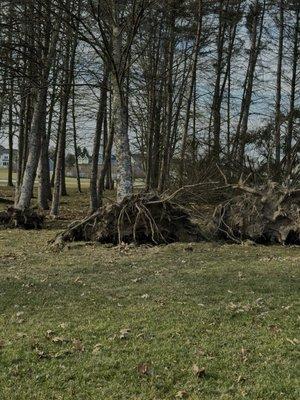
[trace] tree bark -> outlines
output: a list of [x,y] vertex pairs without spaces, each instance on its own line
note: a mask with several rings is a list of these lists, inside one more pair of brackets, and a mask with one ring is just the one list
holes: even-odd
[[78,158],[77,136],[76,120],[75,105],[75,85],[74,76],[73,78],[73,82],[72,101],[72,114],[73,134],[73,142],[74,146],[75,164],[76,172],[77,188],[79,193],[82,193],[81,184],[80,174]]
[[39,179],[38,188],[38,204],[40,208],[44,210],[48,210],[49,208],[48,200],[51,199],[51,184],[50,179],[49,160],[49,156],[48,149],[49,145],[48,138],[46,132],[46,103],[43,114],[42,112],[40,123],[41,146],[40,152],[40,156],[38,168],[38,175]]
[[64,168],[65,151],[66,139],[66,130],[68,111],[68,104],[70,96],[71,84],[71,75],[69,70],[70,66],[70,43],[67,44],[64,65],[64,78],[63,80],[64,84],[62,90],[61,116],[59,129],[57,151],[56,158],[55,173],[53,194],[50,215],[53,217],[57,217],[59,213],[60,196],[63,195],[62,188],[63,190]]
[[293,56],[292,73],[291,87],[290,102],[288,124],[286,137],[285,144],[285,156],[286,160],[285,173],[287,177],[291,172],[292,167],[293,163],[292,150],[292,145],[294,125],[295,111],[296,88],[297,74],[297,70],[299,59],[299,47],[298,49],[299,44],[300,14],[300,10],[297,8],[296,14],[296,18],[294,38]]
[[90,212],[92,213],[96,211],[99,207],[99,199],[97,191],[97,186],[99,163],[99,154],[101,138],[103,123],[105,115],[105,111],[107,103],[107,87],[109,71],[107,66],[104,66],[103,77],[101,85],[101,94],[100,98],[98,111],[97,115],[96,128],[94,137],[92,159],[91,173],[90,184]]
[[30,133],[28,149],[28,156],[25,169],[21,187],[19,191],[19,198],[15,207],[23,210],[29,207],[33,191],[34,183],[36,176],[37,169],[39,160],[41,140],[40,133],[40,127],[41,121],[45,112],[47,101],[47,86],[43,85],[39,90],[38,96],[35,107],[34,112],[31,131]]
[[59,33],[60,22],[59,20],[53,30],[52,39],[46,38],[46,43],[49,39],[49,46],[44,57],[40,84],[38,88],[38,93],[36,102],[34,112],[28,147],[28,156],[24,172],[22,183],[19,192],[19,197],[16,203],[16,208],[20,209],[24,209],[29,207],[33,191],[36,176],[40,153],[41,139],[40,128],[44,113],[46,113],[47,103],[48,81],[50,70],[52,65]]
[[279,7],[279,32],[277,64],[276,91],[275,117],[275,165],[276,173],[279,173],[280,169],[281,149],[281,96],[282,66],[283,50],[284,28],[284,1],[280,0]]
[[118,71],[122,70],[121,60],[122,50],[122,34],[117,22],[113,27],[113,57],[115,66],[112,75],[112,116],[114,131],[116,157],[117,167],[116,165],[117,173],[116,181],[117,183],[117,201],[121,202],[124,197],[132,195],[133,191],[132,171],[131,158],[129,143],[127,118],[128,112],[126,105],[126,100],[124,94],[124,79]]
[[176,2],[172,1],[167,12],[167,22],[169,31],[169,35],[167,44],[166,49],[166,61],[167,59],[166,68],[167,72],[166,85],[166,121],[164,138],[164,142],[161,165],[158,187],[158,191],[162,192],[167,184],[169,179],[170,157],[170,144],[172,131],[173,109],[173,67],[174,61],[175,39],[175,19],[176,21],[175,12],[175,3]]
[[180,159],[180,163],[179,176],[180,184],[182,187],[183,181],[185,170],[185,157],[188,134],[191,107],[193,99],[194,91],[194,87],[196,86],[197,68],[198,55],[200,46],[201,33],[202,29],[202,0],[199,1],[198,20],[196,40],[194,46],[194,56],[192,64],[192,71],[188,97],[187,102],[187,107],[183,134],[181,152]]
[[266,5],[264,0],[261,7],[259,0],[256,0],[253,11],[254,15],[251,27],[251,44],[248,67],[244,85],[244,94],[241,107],[240,118],[236,134],[236,138],[238,146],[238,163],[241,169],[243,168],[244,162],[245,147],[247,142],[247,138],[248,124],[252,99],[254,77],[257,61],[261,48],[261,41],[263,30],[263,26],[265,10]]
[[7,184],[9,187],[13,187],[13,159],[13,134],[14,136],[13,129],[13,85],[11,82],[11,92],[9,108],[9,125],[8,144],[9,154],[8,173],[8,177]]

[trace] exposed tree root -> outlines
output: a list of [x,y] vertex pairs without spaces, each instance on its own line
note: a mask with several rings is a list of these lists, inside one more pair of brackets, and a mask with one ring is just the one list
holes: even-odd
[[40,229],[43,227],[44,217],[31,209],[20,210],[13,207],[10,207],[5,211],[0,212],[0,227],[11,228],[36,229]]
[[289,244],[300,244],[300,189],[290,188],[286,188],[281,185],[270,182],[261,187],[253,187],[245,186],[241,182],[237,185],[233,185],[234,189],[239,189],[245,193],[240,195],[217,207],[214,214],[214,220],[218,236],[238,243],[246,239],[249,239],[257,243],[272,244],[270,243]]
[[112,204],[101,208],[97,212],[81,221],[72,223],[67,230],[56,237],[53,242],[54,246],[63,246],[65,242],[80,241],[93,241],[103,243],[111,243],[115,244],[126,243],[135,243],[139,244],[146,243],[159,244],[175,242],[182,242],[199,241],[204,239],[198,226],[191,221],[188,213],[182,208],[174,204],[167,200],[164,200],[155,194],[144,193],[125,198],[122,202]]

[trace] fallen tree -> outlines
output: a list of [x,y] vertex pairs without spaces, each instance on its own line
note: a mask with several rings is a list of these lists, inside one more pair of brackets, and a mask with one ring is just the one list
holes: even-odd
[[7,210],[0,212],[0,226],[12,229],[12,228],[35,229],[41,229],[43,226],[44,216],[31,209],[20,210],[10,206]]
[[144,243],[159,244],[164,244],[174,242],[187,242],[204,240],[204,238],[198,226],[192,222],[188,213],[181,207],[174,204],[168,199],[162,199],[158,195],[151,193],[140,193],[124,198],[122,202],[108,205],[101,208],[95,213],[81,221],[77,221],[73,223],[62,233],[57,236],[53,242],[53,246],[63,246],[66,242],[81,241],[93,241],[101,243],[106,243],[119,244],[123,242],[140,244]]
[[239,243],[245,240],[249,239],[257,243],[270,244],[274,243],[285,244],[300,244],[300,188],[289,188],[273,182],[268,182],[264,185],[257,187],[246,186],[241,180],[237,185],[230,185],[233,189],[238,190],[242,193],[232,198],[228,201],[218,206],[214,213],[214,224],[217,236],[235,242]]

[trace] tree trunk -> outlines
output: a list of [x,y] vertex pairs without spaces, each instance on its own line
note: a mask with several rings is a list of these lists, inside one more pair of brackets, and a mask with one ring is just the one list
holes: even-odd
[[111,163],[111,154],[114,138],[114,129],[113,125],[111,125],[110,130],[110,132],[108,136],[108,140],[105,147],[105,153],[103,159],[103,164],[99,175],[98,186],[98,200],[99,206],[100,208],[103,204],[103,197],[105,178],[108,174]]
[[221,85],[221,75],[223,71],[223,60],[224,44],[226,28],[227,24],[224,22],[222,1],[220,1],[219,18],[219,23],[217,43],[217,52],[216,73],[215,71],[216,76],[213,99],[211,120],[213,131],[213,137],[212,150],[211,154],[214,161],[219,162],[220,155],[221,149],[220,137],[221,123],[221,106],[222,102]]
[[47,103],[47,86],[43,85],[39,90],[38,96],[35,107],[34,112],[28,147],[28,156],[21,186],[19,192],[19,198],[15,207],[23,210],[29,207],[33,191],[34,183],[36,175],[39,160],[41,139],[40,132],[41,121],[42,121],[45,111]]
[[11,94],[9,108],[9,133],[8,138],[9,156],[8,173],[8,177],[7,184],[9,187],[13,187],[13,178],[12,180],[13,172],[13,101],[12,97],[13,93],[13,85],[11,85]]
[[119,26],[116,23],[113,27],[113,51],[114,67],[112,75],[112,117],[114,129],[115,146],[117,167],[117,175],[116,179],[117,185],[117,201],[120,202],[124,199],[124,197],[132,195],[133,191],[132,171],[131,158],[129,143],[127,117],[128,111],[126,105],[126,100],[124,94],[124,79],[117,71],[121,71],[122,39],[122,34]]
[[49,75],[52,65],[59,33],[60,21],[59,20],[53,30],[52,38],[49,41],[49,37],[45,38],[45,42],[46,44],[43,62],[43,67],[41,73],[40,85],[38,87],[38,91],[30,134],[28,148],[28,157],[27,159],[21,186],[18,193],[19,197],[16,201],[16,208],[23,210],[29,207],[33,191],[36,176],[40,153],[41,137],[40,128],[44,117],[43,116],[46,112],[47,104],[48,82]]
[[101,138],[102,129],[105,113],[107,102],[107,87],[109,71],[105,65],[103,75],[103,79],[101,85],[101,94],[97,116],[96,128],[94,137],[92,158],[92,162],[90,184],[90,212],[93,213],[98,209],[99,205],[99,199],[97,191],[97,187],[99,158],[99,154]]
[[275,114],[275,156],[276,176],[280,171],[281,146],[281,84],[282,66],[283,50],[284,28],[284,1],[280,0],[279,9],[279,33],[278,50],[277,73],[276,95]]
[[244,94],[241,107],[241,113],[236,135],[236,138],[239,145],[238,150],[238,163],[242,169],[244,162],[245,147],[247,143],[247,138],[248,124],[252,99],[254,77],[257,61],[261,48],[261,41],[263,30],[263,25],[265,10],[265,0],[260,10],[260,2],[257,0],[254,7],[254,17],[252,22],[251,43],[251,47],[250,51],[248,69],[244,85]]
[[38,204],[41,209],[45,210],[49,209],[48,201],[51,196],[51,184],[50,180],[49,159],[48,148],[49,144],[48,139],[46,133],[46,105],[44,112],[41,116],[40,127],[41,143],[40,160],[39,158],[38,173],[39,180],[38,189]]
[[180,160],[180,164],[179,175],[180,185],[184,184],[183,183],[183,179],[185,171],[185,158],[186,146],[188,135],[190,116],[191,107],[193,99],[194,91],[194,87],[196,86],[197,66],[198,56],[200,45],[201,34],[202,28],[202,0],[199,1],[198,20],[199,18],[197,29],[197,34],[195,43],[194,48],[194,58],[192,64],[192,70],[191,79],[188,97],[186,114],[183,134],[181,151]]
[[77,136],[76,122],[75,103],[75,87],[74,76],[73,78],[73,82],[72,101],[72,114],[73,134],[73,142],[74,146],[75,164],[76,172],[77,188],[79,193],[82,193],[81,186],[80,174],[78,158]]
[[294,124],[295,112],[296,87],[297,75],[297,70],[299,59],[299,48],[298,50],[299,42],[300,9],[297,9],[296,14],[296,18],[294,40],[293,56],[292,75],[291,86],[290,103],[288,123],[286,138],[285,145],[286,171],[286,176],[289,176],[292,168],[293,163],[292,150],[292,144]]
[[169,35],[167,44],[166,49],[166,61],[167,59],[166,68],[167,72],[166,85],[166,120],[163,150],[160,173],[158,187],[158,191],[162,192],[167,184],[169,179],[170,157],[170,145],[172,129],[173,111],[173,71],[175,43],[175,12],[174,8],[176,3],[172,1],[167,12],[167,22],[169,31]]
[[65,153],[66,137],[66,130],[68,111],[68,103],[70,95],[70,85],[68,84],[68,80],[70,75],[68,70],[69,66],[70,58],[70,47],[68,46],[66,51],[65,62],[65,71],[64,86],[62,96],[61,117],[58,138],[56,159],[54,181],[54,186],[51,209],[50,215],[53,217],[57,217],[59,212],[59,208],[60,198],[63,194],[62,189],[63,189],[64,169]]

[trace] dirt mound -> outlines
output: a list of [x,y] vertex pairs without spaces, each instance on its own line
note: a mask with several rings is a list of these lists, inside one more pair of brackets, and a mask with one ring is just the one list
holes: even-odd
[[64,232],[56,237],[54,241],[54,245],[63,245],[64,242],[81,241],[94,241],[102,243],[111,243],[115,244],[126,243],[134,243],[141,244],[146,243],[159,244],[177,242],[182,242],[199,241],[204,239],[198,226],[192,222],[187,211],[171,202],[161,199],[157,194],[141,193],[125,198],[122,202],[109,205],[100,209],[92,215],[79,222],[75,222]]
[[40,229],[43,227],[44,217],[31,209],[20,210],[13,207],[10,207],[5,211],[0,212],[0,227],[11,228],[35,229]]
[[285,244],[300,244],[300,188],[287,188],[273,182],[269,182],[265,185],[257,188],[240,185],[236,185],[235,189],[239,189],[245,193],[235,197],[224,204],[217,207],[214,214],[214,223],[218,236],[236,242],[240,242],[244,240],[249,239],[257,243],[270,244],[274,243]]

